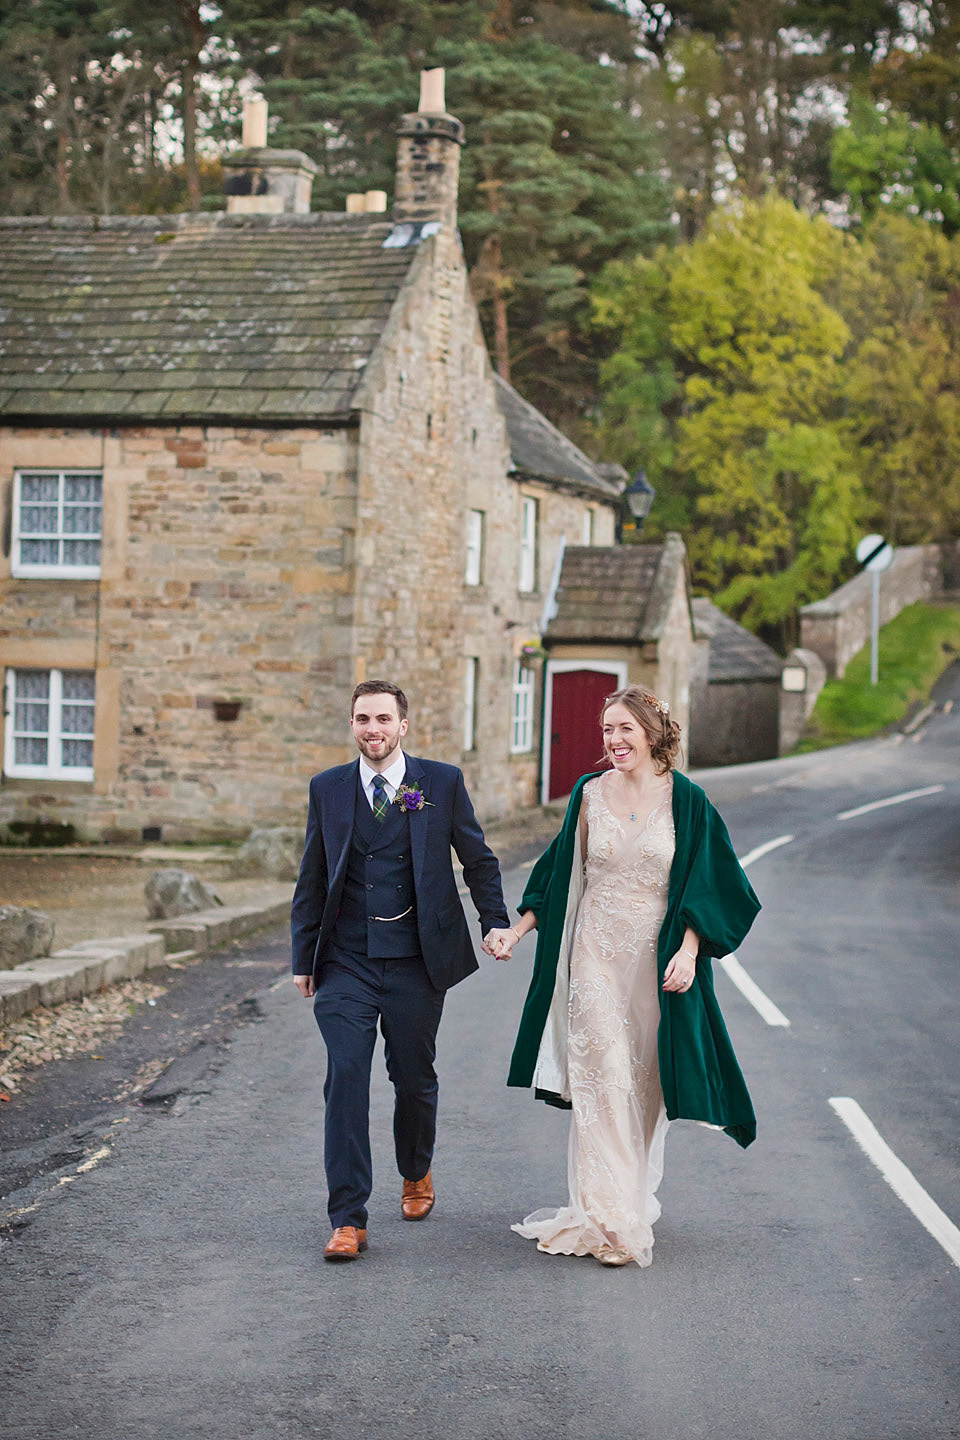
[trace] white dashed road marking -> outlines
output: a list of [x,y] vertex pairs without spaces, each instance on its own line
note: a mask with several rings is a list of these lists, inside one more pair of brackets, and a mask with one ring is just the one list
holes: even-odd
[[786,1027],[790,1026],[790,1021],[751,978],[735,956],[731,954],[720,958],[718,962],[734,985],[738,988],[743,996],[758,1012],[768,1025]]
[[922,1187],[910,1171],[888,1146],[860,1106],[854,1099],[847,1097],[832,1097],[828,1102],[843,1121],[894,1192],[946,1252],[954,1265],[960,1268],[960,1230]]
[[757,846],[746,855],[740,859],[740,864],[744,869],[752,863],[772,851],[793,841],[794,835],[784,835]]
[[940,793],[946,788],[942,783],[921,789],[911,791],[869,803],[859,807],[838,813],[837,820],[843,820],[851,819],[876,810],[934,794]]

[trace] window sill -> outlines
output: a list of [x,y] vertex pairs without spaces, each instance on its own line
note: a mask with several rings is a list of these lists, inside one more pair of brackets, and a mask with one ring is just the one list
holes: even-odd
[[40,786],[53,793],[75,794],[79,791],[94,791],[94,778],[66,779],[61,776],[45,776],[27,777],[20,775],[14,775],[4,772],[0,777],[0,782],[5,790],[26,792],[35,790]]
[[95,582],[101,579],[101,568],[94,569],[43,567],[11,567],[11,578],[18,580],[43,580],[90,581]]

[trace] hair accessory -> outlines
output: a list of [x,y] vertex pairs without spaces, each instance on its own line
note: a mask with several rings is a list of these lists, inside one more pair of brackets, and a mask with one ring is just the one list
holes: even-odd
[[669,708],[668,703],[649,693],[646,698],[652,707],[656,709],[659,714],[664,717],[669,716]]

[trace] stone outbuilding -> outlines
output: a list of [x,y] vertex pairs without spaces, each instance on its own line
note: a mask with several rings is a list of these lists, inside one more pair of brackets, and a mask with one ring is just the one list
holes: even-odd
[[[0,822],[41,818],[73,825],[82,837],[114,840],[215,838],[302,820],[308,775],[354,754],[347,723],[349,693],[360,679],[386,676],[403,685],[411,700],[410,748],[462,765],[481,814],[491,819],[535,802],[541,786],[541,621],[560,553],[582,544],[612,547],[623,475],[593,463],[491,371],[455,225],[461,127],[434,86],[400,126],[396,203],[389,217],[380,194],[353,197],[347,215],[307,213],[311,161],[295,152],[270,151],[261,126],[227,167],[228,213],[0,220],[0,478],[5,540],[0,557],[0,669],[6,692]],[[645,638],[623,646],[642,668]]]
[[546,801],[567,794],[577,776],[594,767],[601,755],[599,717],[604,697],[630,682],[645,685],[669,705],[685,736],[690,706],[689,679],[694,643],[685,547],[679,534],[670,533],[663,544],[634,544],[615,547],[572,547],[564,551],[542,643],[547,651],[542,798]]
[[696,640],[690,695],[689,764],[703,768],[775,758],[780,752],[780,716],[781,676],[785,661],[773,650],[707,599],[695,598],[692,603]]

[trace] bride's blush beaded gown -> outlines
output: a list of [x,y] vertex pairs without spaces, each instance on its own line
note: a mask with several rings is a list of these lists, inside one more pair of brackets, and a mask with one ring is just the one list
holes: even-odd
[[568,1164],[569,1204],[559,1209],[539,1209],[511,1228],[555,1254],[629,1257],[642,1267],[652,1262],[653,1224],[661,1212],[655,1195],[661,1179],[667,1122],[659,1075],[657,1048],[659,1006],[656,946],[666,909],[668,883],[675,845],[671,779],[662,798],[644,819],[619,818],[609,804],[614,773],[608,772],[589,781],[583,791],[588,834],[584,889],[575,926],[571,957],[568,1055],[572,1113]]

